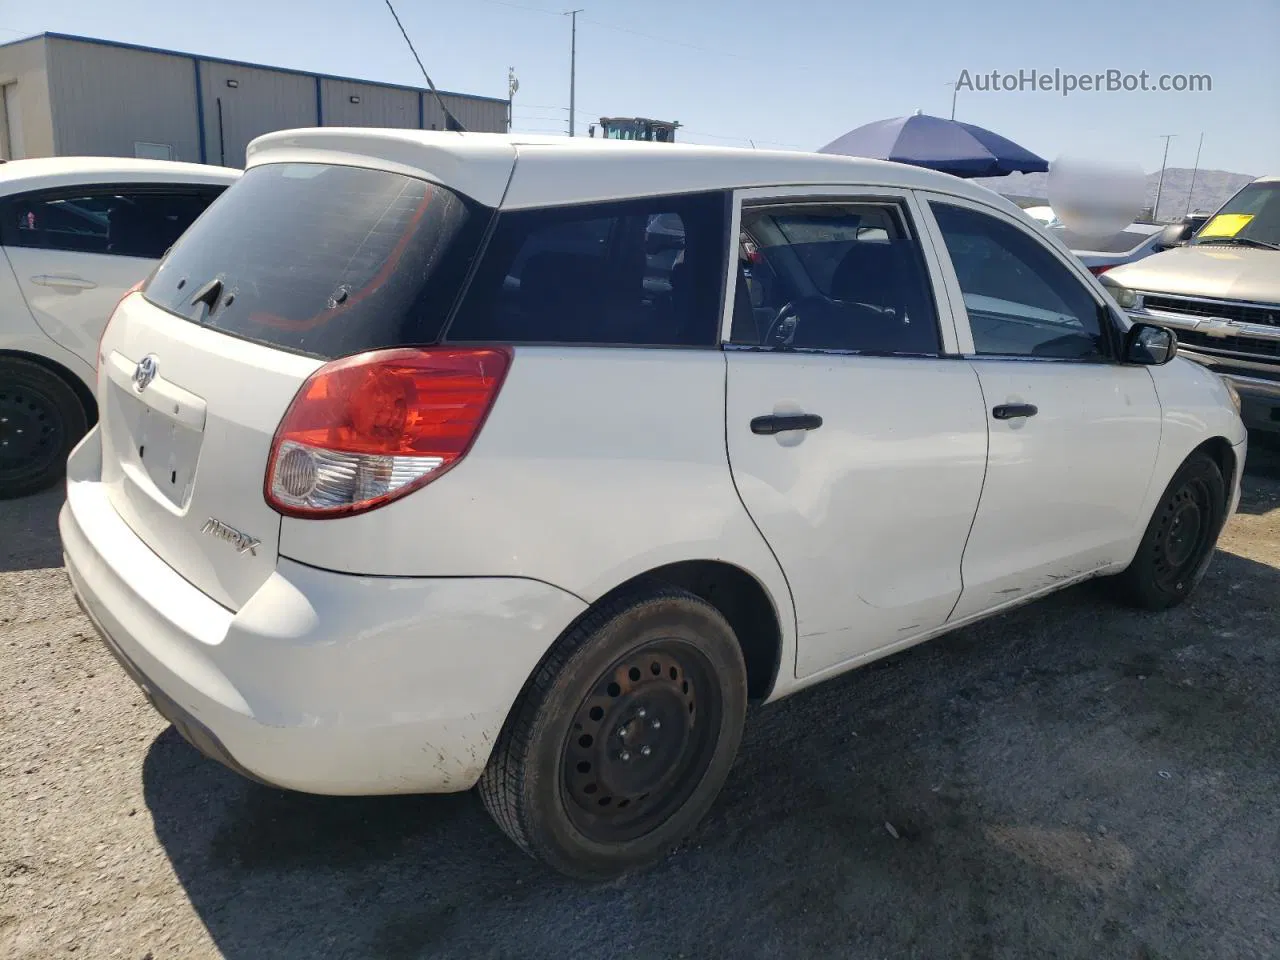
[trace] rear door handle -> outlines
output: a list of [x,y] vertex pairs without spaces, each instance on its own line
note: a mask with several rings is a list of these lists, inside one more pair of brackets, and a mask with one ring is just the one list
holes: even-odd
[[38,275],[30,278],[32,283],[43,286],[59,288],[82,289],[94,289],[98,285],[94,282],[77,276]]
[[781,432],[795,430],[813,430],[822,426],[823,420],[821,416],[814,414],[791,414],[789,415],[769,415],[756,417],[751,420],[750,426],[753,433],[759,435],[773,435]]
[[998,420],[1005,420],[1035,416],[1039,411],[1035,405],[1023,403],[1005,404],[995,406],[992,410],[993,417]]

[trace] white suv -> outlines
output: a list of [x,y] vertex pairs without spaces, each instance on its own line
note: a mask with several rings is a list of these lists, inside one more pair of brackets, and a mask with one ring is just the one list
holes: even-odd
[[114,306],[129,288],[140,282],[183,231],[239,175],[239,171],[187,163],[113,158],[77,157],[12,161],[0,166],[0,448],[0,499],[24,495],[58,483],[68,454],[98,416],[94,396],[94,367],[98,341]]
[[1082,579],[1114,573],[1125,596],[1152,609],[1181,602],[1200,579],[1237,497],[1247,438],[1225,382],[1181,357],[1167,329],[1131,324],[1072,255],[993,193],[949,176],[883,162],[687,146],[393,131],[319,129],[268,134],[251,145],[247,172],[176,245],[144,288],[120,304],[100,345],[100,424],[71,455],[61,530],[72,585],[107,643],[162,713],[201,750],[259,781],[327,795],[463,791],[475,785],[499,825],[525,850],[578,877],[606,876],[659,858],[705,814],[732,765],[749,700],[769,700]]

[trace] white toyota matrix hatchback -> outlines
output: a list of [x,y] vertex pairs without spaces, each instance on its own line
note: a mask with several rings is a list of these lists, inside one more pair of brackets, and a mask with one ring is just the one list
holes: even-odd
[[160,711],[200,750],[258,781],[320,794],[478,791],[500,827],[524,850],[580,878],[609,876],[660,858],[705,815],[734,761],[748,702],[773,699],[1085,578],[1114,574],[1121,595],[1154,610],[1181,602],[1201,579],[1238,494],[1247,441],[1232,392],[1215,373],[1179,357],[1170,331],[1131,322],[1068,250],[991,192],[951,177],[882,161],[685,146],[397,131],[322,129],[272,133],[250,145],[248,170],[183,236],[144,285],[117,306],[97,354],[100,423],[71,454],[60,528],[72,585],[107,644]]

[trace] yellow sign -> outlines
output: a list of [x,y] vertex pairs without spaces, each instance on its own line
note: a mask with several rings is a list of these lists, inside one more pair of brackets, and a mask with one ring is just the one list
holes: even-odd
[[1233,237],[1254,218],[1252,214],[1219,214],[1207,223],[1200,233],[1199,237]]

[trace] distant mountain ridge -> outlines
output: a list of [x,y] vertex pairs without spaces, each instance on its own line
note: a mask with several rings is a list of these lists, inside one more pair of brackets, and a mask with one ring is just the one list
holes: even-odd
[[[1191,198],[1190,211],[1210,213],[1217,209],[1238,190],[1257,177],[1223,170],[1201,169],[1195,172],[1194,192]],[[1156,218],[1175,219],[1187,212],[1188,191],[1191,187],[1192,168],[1171,167],[1166,169],[1158,214]],[[1014,174],[1006,177],[978,178],[977,182],[1002,194],[1019,197],[1047,199],[1048,173]],[[1149,209],[1154,204],[1159,175],[1157,171],[1147,175],[1145,207]]]

